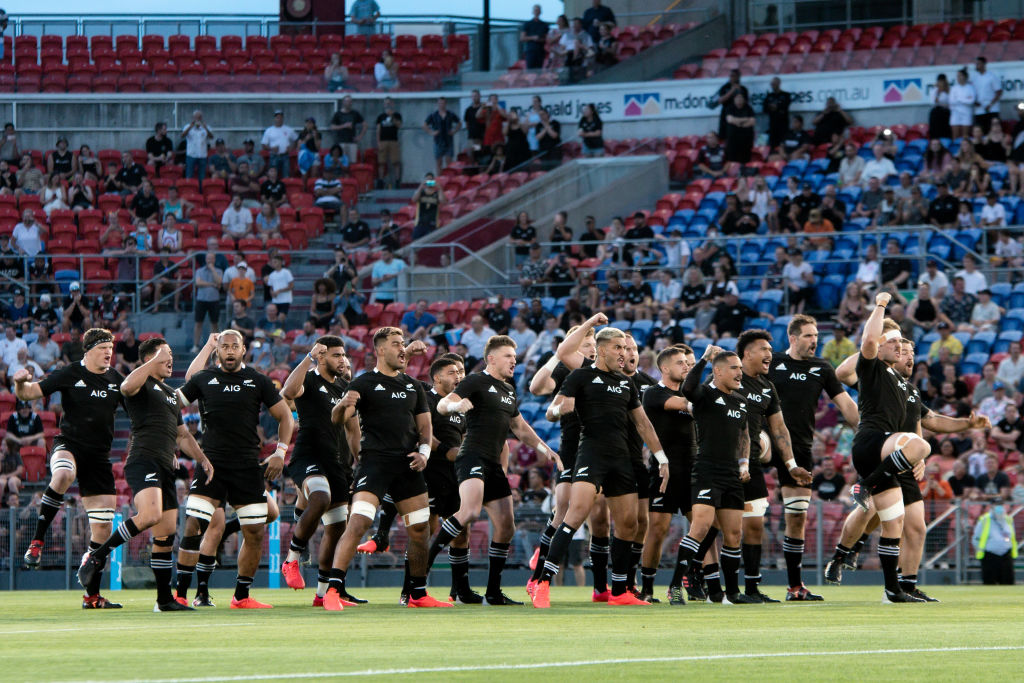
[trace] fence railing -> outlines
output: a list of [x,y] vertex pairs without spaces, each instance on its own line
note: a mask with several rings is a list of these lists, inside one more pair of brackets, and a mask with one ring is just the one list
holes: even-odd
[[[928,523],[921,574],[926,583],[928,571],[951,570],[956,584],[975,582],[979,566],[971,541],[974,524],[988,506],[978,501],[924,501]],[[52,525],[44,545],[41,569],[61,577],[52,583],[69,589],[77,586],[75,575],[81,554],[87,550],[90,528],[84,510],[75,498],[70,497]],[[822,570],[840,539],[844,518],[851,508],[847,505],[814,499],[809,507],[804,562],[808,584],[822,585]],[[0,570],[4,575],[0,588],[13,590],[23,587],[22,555],[27,549],[36,525],[37,506],[28,505],[0,511]],[[516,508],[517,531],[509,561],[509,566],[526,566],[549,516],[537,504],[523,504]],[[122,574],[125,589],[135,587],[149,580],[150,537],[147,531],[126,544],[122,557]],[[772,503],[766,520],[762,564],[766,568],[783,568],[782,539],[784,532],[781,503]],[[371,572],[400,568],[407,537],[400,523],[393,531],[390,552],[360,559],[359,572],[364,586]],[[280,540],[275,548],[265,539],[261,571],[278,571],[271,555],[285,552],[290,536],[291,505],[281,504]],[[689,529],[685,517],[675,516],[662,546],[662,569],[674,566],[678,542]],[[489,525],[485,518],[474,525],[473,534],[477,539],[472,547],[484,550],[471,553],[471,562],[476,566],[485,566]],[[227,538],[221,550],[218,566],[230,572],[235,567],[239,539]],[[860,552],[860,564],[863,569],[879,569],[873,540]],[[1024,507],[1019,506],[1011,511],[1019,537],[1024,537]],[[125,518],[133,513],[129,505],[119,510]],[[312,539],[311,547],[318,547],[321,530]],[[182,507],[179,525],[185,521]],[[445,563],[442,555],[436,567]]]

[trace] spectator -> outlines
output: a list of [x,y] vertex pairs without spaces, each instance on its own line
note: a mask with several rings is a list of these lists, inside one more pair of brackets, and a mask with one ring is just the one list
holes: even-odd
[[232,313],[229,317],[227,328],[235,330],[242,334],[246,346],[250,346],[253,340],[256,326],[254,321],[249,315],[249,307],[245,301],[241,299],[236,299],[232,301]]
[[218,333],[218,326],[221,297],[220,290],[223,278],[223,272],[215,266],[216,258],[213,252],[206,253],[205,262],[194,271],[194,315],[193,354],[199,351],[201,335],[204,319],[209,318],[211,333]]
[[926,264],[926,271],[918,277],[918,284],[928,284],[931,292],[937,300],[941,300],[945,298],[949,285],[949,281],[946,275],[943,271],[938,270],[938,262],[934,259],[929,258]]
[[792,115],[790,127],[783,136],[780,144],[774,151],[774,158],[786,161],[808,158],[811,148],[811,137],[804,128],[804,118],[799,115]]
[[279,178],[278,173],[278,167],[272,165],[268,167],[265,179],[260,186],[259,195],[261,202],[272,204],[275,208],[279,208],[287,203],[286,199],[287,187]]
[[1015,584],[1014,571],[1014,563],[1018,555],[1018,551],[1013,518],[1006,512],[1002,496],[990,499],[991,506],[988,511],[981,515],[975,525],[972,537],[972,542],[975,548],[975,556],[981,563],[982,580],[985,585],[1011,585]]
[[172,216],[176,222],[182,223],[189,222],[189,216],[191,211],[194,207],[191,202],[180,197],[178,190],[176,186],[172,186],[167,189],[167,197],[160,201],[160,211],[165,218],[168,215]]
[[493,175],[507,172],[510,168],[506,154],[506,148],[504,144],[499,143],[492,146],[492,157],[483,173],[489,175]]
[[997,455],[990,453],[984,458],[984,472],[975,477],[976,487],[974,499],[991,501],[1010,498],[1012,483],[1007,474],[999,470],[999,460]]
[[384,101],[384,111],[376,118],[376,136],[378,153],[377,158],[378,175],[377,184],[378,189],[382,189],[386,186],[390,188],[397,188],[401,180],[401,150],[399,142],[399,132],[403,123],[402,115],[395,110],[392,98],[386,97]]
[[[344,168],[348,165],[347,158],[343,157],[339,145],[334,145],[325,161],[325,172],[323,176],[316,179],[313,188],[316,206],[332,213],[339,212],[340,216],[339,220],[343,220],[347,210],[342,198],[344,190],[342,183],[337,177],[341,174],[333,172],[335,169]],[[333,164],[335,160],[344,162],[344,166]],[[333,166],[329,171],[326,167],[329,162]]]
[[992,299],[991,290],[985,288],[977,292],[977,302],[973,308],[970,320],[970,330],[964,330],[969,332],[986,331],[997,331],[1004,309],[996,304]]
[[528,21],[523,23],[520,33],[521,50],[527,69],[542,69],[545,56],[545,42],[549,29],[548,23],[540,19],[541,11],[540,5],[534,5],[532,9],[532,18]]
[[723,176],[725,172],[726,157],[725,150],[720,143],[720,138],[715,132],[710,132],[705,137],[705,145],[698,154],[696,165],[697,170],[706,177],[717,178]]
[[[803,232],[810,235],[823,234],[827,235],[835,232],[835,227],[829,219],[823,217],[823,211],[819,208],[814,208],[809,211],[807,221],[803,227]],[[830,237],[810,237],[809,242],[817,249],[826,249],[830,241]]]
[[585,156],[592,157],[604,156],[603,124],[593,103],[583,105],[581,118],[578,124],[578,133],[583,143],[583,152]]
[[123,374],[127,375],[140,364],[139,352],[138,351],[139,343],[135,335],[134,329],[130,326],[126,326],[121,334],[121,338],[115,342],[114,349],[115,358],[114,363],[117,370]]
[[467,356],[465,365],[468,372],[484,359],[484,347],[489,338],[495,335],[495,331],[486,325],[484,318],[479,315],[474,315],[470,322],[470,328],[464,332],[459,342],[467,348]]
[[75,158],[73,153],[68,150],[68,139],[64,136],[58,136],[56,143],[56,150],[51,152],[46,155],[46,173],[50,176],[57,176],[60,181],[69,181],[75,171]]
[[69,288],[69,294],[65,302],[63,309],[63,328],[66,332],[75,328],[84,329],[91,326],[91,311],[87,301],[83,298],[79,282],[72,282]]
[[317,322],[316,318],[310,317],[305,320],[299,333],[290,342],[291,352],[300,358],[310,349],[320,335],[317,333]]
[[937,196],[933,199],[929,208],[929,219],[932,224],[942,229],[946,230],[953,229],[957,222],[957,215],[959,208],[959,202],[956,197],[949,193],[949,186],[943,182],[936,184]]
[[206,175],[208,151],[210,141],[213,137],[213,133],[203,119],[203,113],[199,110],[195,110],[189,124],[183,129],[182,136],[186,142],[185,178],[197,178],[201,187]]
[[[975,485],[975,480],[973,476],[968,473],[967,464],[961,459],[956,459],[953,464],[951,474],[947,480],[956,498],[969,498],[973,496]],[[942,443],[949,443],[952,447],[952,441],[947,440]]]
[[994,121],[999,120],[999,103],[1003,93],[1001,76],[987,69],[987,59],[983,56],[978,56],[975,61],[976,74],[971,78],[971,83],[976,93],[976,101],[974,109],[974,124],[982,127],[983,132],[987,134],[991,128]]
[[1022,382],[1024,378],[1024,357],[1021,353],[1021,342],[1017,341],[1015,342],[1010,342],[1008,350],[1009,355],[1000,362],[997,372],[997,378],[1011,388],[1015,392],[1020,391]]
[[470,154],[475,158],[479,153],[482,145],[485,130],[484,123],[476,117],[480,109],[484,106],[481,99],[481,95],[479,90],[475,89],[471,91],[471,99],[470,103],[464,111],[463,120],[466,128]]
[[603,24],[607,24],[616,25],[616,19],[613,11],[608,7],[603,5],[600,0],[592,0],[592,6],[585,10],[581,20],[582,28],[589,33],[595,43],[599,37],[599,27]]
[[285,267],[283,257],[279,254],[272,257],[270,263],[273,270],[265,279],[270,290],[271,300],[275,305],[282,318],[286,318],[293,300],[294,277],[289,269]]
[[[38,304],[32,308],[30,316],[34,324],[44,327],[49,330],[54,329],[59,319],[57,311],[51,304],[51,296],[48,292],[40,295]],[[132,270],[134,271],[135,263],[131,263]]]
[[399,87],[398,65],[393,56],[390,50],[383,50],[381,54],[380,59],[374,66],[374,75],[378,89],[385,90],[393,90]]
[[251,211],[243,206],[242,197],[237,194],[233,196],[231,204],[222,212],[221,223],[223,230],[222,237],[229,238],[236,240],[249,236],[252,232],[253,218]]
[[393,251],[398,249],[401,243],[400,238],[400,227],[393,220],[390,211],[386,209],[381,209],[379,213],[380,219],[378,227],[371,240],[371,244],[379,246],[389,246]]
[[925,478],[918,483],[923,497],[925,501],[946,501],[951,500],[955,497],[952,488],[948,482],[942,478],[940,467],[936,464],[927,464],[925,471]]
[[527,351],[536,341],[537,337],[537,333],[528,326],[524,317],[520,315],[516,315],[512,320],[512,327],[507,334],[516,342],[517,350],[517,362],[522,362],[525,358]]
[[970,164],[966,168],[958,157],[952,157],[949,169],[942,180],[948,186],[949,192],[957,197],[961,197],[966,193],[969,179],[969,172]]
[[488,325],[491,329],[495,330],[496,334],[503,335],[507,334],[512,322],[512,318],[503,295],[500,294],[489,298],[486,306],[482,309],[480,313],[485,319]]
[[[1020,452],[1024,443],[1024,421],[1022,421],[1016,404],[1011,401],[1005,406],[1003,415],[994,425],[990,435],[1000,449],[1005,452]],[[986,364],[987,368],[992,364]],[[974,403],[978,403],[976,397]],[[981,385],[981,381],[976,387]]]
[[94,153],[88,145],[81,145],[79,153],[76,159],[76,167],[83,176],[85,180],[96,182],[100,176],[100,165],[98,160]]
[[853,118],[845,111],[834,97],[829,97],[826,101],[825,108],[815,116],[812,122],[815,130],[813,144],[817,145],[829,142],[834,134],[842,136],[848,126],[853,125]]
[[437,322],[437,318],[433,314],[428,311],[428,303],[426,299],[417,300],[415,308],[406,312],[401,319],[400,326],[406,337],[421,340],[425,339],[431,327]]
[[263,331],[267,335],[272,332],[279,325],[284,323],[285,317],[278,309],[275,303],[267,303],[265,309],[263,317],[257,322],[256,326],[259,331]]
[[83,175],[77,172],[73,177],[67,191],[68,201],[70,208],[77,214],[83,209],[91,209],[95,204],[95,195],[92,185],[85,182]]
[[334,92],[347,88],[348,70],[341,62],[341,53],[335,52],[330,55],[330,59],[324,70],[324,78],[326,83],[326,87],[329,92]]
[[928,357],[930,362],[937,360],[939,356],[939,350],[943,348],[947,349],[953,362],[958,364],[964,350],[963,345],[957,338],[952,335],[952,326],[943,320],[936,325],[936,329],[939,334],[939,338],[932,342],[929,348]]
[[[4,370],[5,375],[12,376],[23,369],[28,369],[34,377],[41,378],[44,374],[43,370],[39,364],[30,359],[27,348],[22,347],[18,349],[15,362],[9,364]],[[8,380],[4,377],[5,385]]]
[[811,488],[816,499],[828,502],[837,501],[846,485],[844,476],[836,470],[834,458],[826,457],[822,460],[820,470],[814,477]]
[[1019,241],[1013,238],[1008,230],[999,230],[997,236],[994,248],[995,255],[990,257],[990,265],[995,268],[1021,268],[1024,264],[1024,245]]
[[265,163],[262,155],[255,151],[255,142],[250,138],[243,140],[243,154],[236,159],[240,169],[243,163],[247,164],[251,177],[255,179],[263,175],[265,168]]
[[160,202],[154,193],[151,181],[147,178],[143,178],[139,189],[131,201],[130,206],[136,222],[144,224],[152,217],[159,217],[160,213]]
[[562,35],[561,42],[565,50],[566,64],[568,68],[568,83],[575,83],[589,74],[593,61],[596,56],[594,37],[584,29],[583,24],[580,18],[574,18],[570,30]]
[[671,311],[678,305],[682,291],[682,282],[673,278],[670,270],[662,270],[657,273],[658,281],[655,285],[653,291],[653,301],[657,304],[659,308]]
[[508,122],[506,128],[507,141],[506,150],[507,160],[505,168],[510,169],[515,169],[528,161],[531,156],[528,138],[528,134],[533,132],[526,130],[527,126],[517,112],[511,111],[508,116]]
[[869,183],[873,179],[877,179],[880,185],[884,184],[890,176],[895,176],[897,172],[892,160],[885,156],[885,147],[883,143],[877,142],[872,146],[873,158],[865,163],[861,176],[861,183],[865,188],[870,187]]
[[323,277],[329,278],[334,282],[336,291],[341,291],[347,283],[356,279],[357,275],[357,270],[345,251],[340,246],[334,248],[334,262],[325,272]]
[[557,298],[568,296],[577,278],[575,268],[569,263],[565,253],[559,253],[550,259],[544,278],[549,283],[548,288],[549,294]]
[[239,160],[236,165],[237,173],[228,180],[228,188],[229,194],[233,195],[237,194],[241,196],[243,200],[243,205],[247,208],[256,208],[260,205],[258,200],[260,183],[252,173],[248,162]]
[[16,180],[20,193],[30,195],[39,195],[43,188],[45,181],[45,177],[42,171],[34,165],[31,154],[29,153],[24,153],[19,164],[19,169],[16,174]]
[[[261,146],[263,150],[269,152],[268,173],[271,168],[276,169],[281,178],[288,178],[290,174],[290,167],[289,154],[295,149],[298,137],[294,129],[284,125],[284,114],[282,110],[276,110],[273,115],[273,124],[264,130],[261,140]],[[332,118],[332,130],[334,129]]]
[[439,187],[433,173],[427,173],[423,181],[413,195],[412,200],[417,206],[415,218],[415,225],[412,236],[413,241],[434,231],[438,224],[439,208],[448,201]]
[[790,314],[802,313],[807,303],[813,296],[815,282],[813,268],[803,260],[803,252],[797,248],[791,248],[788,253],[789,260],[782,272],[784,286],[788,292],[789,308]]
[[48,177],[46,186],[43,189],[41,200],[43,204],[43,209],[48,219],[53,210],[64,210],[69,208],[66,191],[61,183],[61,179],[56,173]]
[[953,134],[950,125],[950,85],[948,79],[944,73],[940,73],[936,78],[936,82],[934,87],[933,106],[929,113],[929,140],[936,140],[942,138],[952,138]]
[[843,324],[837,324],[833,330],[833,337],[825,343],[822,353],[822,357],[830,362],[834,367],[838,367],[845,359],[857,352],[857,347],[848,336],[851,332],[850,328]]
[[934,138],[929,141],[928,146],[924,154],[924,163],[921,171],[917,176],[919,181],[935,183],[944,178],[948,172],[952,163],[952,156],[941,140]]
[[226,180],[237,171],[237,161],[234,155],[227,148],[224,138],[217,138],[214,144],[214,149],[208,160],[208,164],[211,169],[210,177]]
[[993,391],[992,395],[985,398],[981,402],[977,407],[977,412],[986,417],[993,423],[997,422],[1005,416],[1006,407],[1013,404],[1013,400],[1008,397],[1005,386],[1001,381],[997,381],[992,384]]
[[1006,211],[1003,205],[999,203],[999,195],[994,191],[989,191],[986,197],[986,204],[982,208],[980,218],[980,226],[985,228],[1000,227],[1004,227],[1007,225],[1006,216]]
[[[18,496],[24,476],[24,465],[19,453],[5,447],[0,455],[0,494],[5,494],[9,501],[8,508],[17,507]],[[2,44],[2,36],[0,36],[0,44]],[[41,491],[36,495],[41,495]],[[4,529],[9,533],[11,531]]]
[[962,262],[963,268],[954,273],[954,279],[961,278],[964,283],[964,291],[970,295],[975,295],[983,289],[987,288],[987,280],[985,276],[981,271],[977,270],[977,263],[974,257],[969,253],[964,255]]
[[330,128],[334,133],[334,143],[340,145],[345,156],[352,162],[358,161],[359,144],[366,130],[365,120],[361,113],[353,108],[353,101],[350,95],[345,95],[342,100],[341,107],[333,114],[330,124]]
[[369,226],[365,221],[361,220],[358,209],[353,207],[349,213],[348,221],[341,229],[341,240],[343,249],[347,252],[363,248],[368,246],[371,238],[371,234]]
[[[723,296],[722,301],[715,310],[709,329],[712,339],[716,340],[728,337],[738,337],[742,330],[747,317],[759,317],[758,312],[747,305],[739,301],[736,292],[728,289]],[[764,316],[773,319],[770,314]]]
[[906,317],[915,327],[927,332],[935,329],[938,324],[943,322],[953,327],[953,322],[941,309],[941,305],[938,300],[931,296],[931,287],[926,283],[920,283],[917,289],[917,296],[911,301],[906,310]]
[[350,10],[350,22],[356,25],[356,34],[368,36],[376,34],[376,23],[380,16],[380,8],[376,0],[353,0]]
[[371,280],[374,291],[374,298],[377,303],[387,304],[396,301],[398,297],[399,287],[398,276],[408,267],[402,259],[396,258],[391,250],[385,247],[381,251],[381,258],[374,263],[371,272]]
[[910,279],[910,265],[902,254],[899,243],[896,239],[888,239],[886,247],[886,253],[881,262],[880,273],[883,288],[902,288]]
[[573,238],[573,230],[566,224],[568,215],[565,211],[557,211],[554,217],[549,241],[553,244],[551,248],[552,253],[570,252],[570,244]]
[[255,291],[256,272],[246,262],[244,253],[240,251],[235,253],[233,265],[225,269],[223,280],[226,284],[229,303],[241,299],[247,306],[251,305]]
[[598,38],[595,42],[595,50],[596,52],[594,60],[596,64],[604,68],[612,66],[619,62],[619,56],[620,44],[613,33],[614,25],[607,23],[603,23],[599,25],[599,34]]
[[486,155],[491,154],[495,145],[504,144],[504,137],[503,126],[507,116],[507,112],[501,108],[497,94],[490,95],[486,104],[478,108],[476,116],[484,125],[484,129],[481,152]]
[[[16,411],[9,416],[6,425],[6,434],[4,438],[5,445],[10,452],[19,453],[21,448],[25,446],[45,446],[44,435],[44,428],[40,416],[34,411],[31,402],[19,400],[16,405]],[[33,375],[37,380],[41,378],[42,373]]]
[[726,110],[732,103],[737,94],[743,94],[745,103],[749,101],[749,93],[746,87],[740,83],[741,75],[739,69],[731,69],[729,75],[729,79],[726,84],[722,85],[717,92],[717,99],[713,100],[713,106],[721,106],[721,111],[719,117],[719,123],[717,132],[719,139],[728,139],[728,131],[726,117],[727,115]]
[[845,155],[839,166],[839,179],[841,187],[860,185],[865,163],[864,159],[858,155],[856,146],[852,143],[847,143],[845,147]]
[[540,121],[535,127],[535,132],[541,159],[544,165],[548,167],[554,166],[560,163],[562,157],[561,146],[561,130],[560,123],[550,115],[550,113],[545,109],[540,112]]
[[[19,146],[18,134],[13,123],[9,122],[4,125],[3,137],[0,140],[0,159],[7,162],[12,165],[17,165],[22,155]],[[0,44],[2,44],[2,38],[0,38]]]
[[754,142],[756,118],[753,108],[748,104],[746,92],[741,91],[733,95],[729,103],[723,106],[723,113],[726,123],[726,157],[727,161],[745,164],[750,161]]
[[862,193],[859,202],[851,214],[851,218],[868,218],[870,221],[870,227],[874,228],[876,225],[880,216],[880,210],[884,195],[881,186],[881,181],[876,177],[870,177],[867,183],[867,188]]
[[[546,280],[547,263],[543,260],[540,245],[534,242],[528,248],[528,259],[524,261],[521,267],[519,282],[522,288],[522,297],[527,298],[541,297],[544,293],[543,284]],[[520,217],[526,214],[521,212]]]
[[763,99],[763,111],[768,117],[768,144],[770,149],[774,149],[779,146],[789,129],[790,116],[789,112],[792,101],[792,94],[781,89],[781,81],[776,75],[770,82],[770,91]]
[[11,240],[11,246],[17,254],[33,257],[44,251],[44,234],[35,219],[35,213],[33,209],[27,207],[22,214],[22,221],[15,225]]
[[62,345],[61,350],[62,361],[66,364],[80,362],[84,357],[84,350],[82,342],[82,328],[74,327],[70,329],[69,340]]
[[60,348],[49,336],[49,330],[47,326],[40,324],[35,327],[36,339],[28,347],[28,353],[30,358],[47,372],[51,372],[56,367],[57,363],[60,359]]
[[423,125],[424,130],[433,136],[433,148],[436,165],[436,171],[438,175],[450,162],[453,156],[453,137],[460,130],[461,125],[457,116],[447,110],[447,98],[439,97],[437,101],[437,109],[428,116]]

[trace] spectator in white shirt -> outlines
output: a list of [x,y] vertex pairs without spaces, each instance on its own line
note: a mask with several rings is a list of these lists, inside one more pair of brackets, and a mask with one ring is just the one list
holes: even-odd
[[811,300],[814,290],[814,275],[812,266],[804,261],[802,251],[797,248],[791,248],[788,253],[789,261],[783,268],[782,274],[785,287],[788,291],[790,306],[790,314],[802,313],[807,302]]
[[277,167],[279,176],[283,179],[289,177],[290,171],[289,153],[295,145],[298,139],[297,133],[291,128],[284,125],[283,111],[278,110],[274,112],[274,124],[264,131],[261,141],[262,148],[270,152],[268,167]]
[[44,246],[41,229],[35,220],[34,210],[28,208],[23,211],[22,221],[14,227],[11,244],[17,253],[34,257],[43,251]]
[[868,188],[868,181],[872,178],[878,178],[883,186],[889,176],[896,175],[897,171],[892,161],[888,157],[884,156],[885,146],[880,142],[873,145],[873,150],[874,158],[865,163],[861,175],[861,183],[864,188]]
[[682,285],[680,281],[672,278],[671,273],[667,270],[661,270],[658,275],[659,280],[654,287],[653,296],[654,300],[660,308],[673,309],[680,299],[682,290]]
[[271,300],[281,315],[287,316],[293,298],[294,278],[290,270],[284,267],[283,260],[279,254],[271,259],[272,272],[267,275],[266,282],[270,290]]
[[856,145],[851,143],[846,145],[845,150],[845,155],[840,163],[839,170],[840,187],[846,187],[860,184],[862,175],[865,165],[864,159],[857,154],[858,150]]
[[1004,230],[1000,230],[997,236],[997,240],[994,249],[995,254],[991,261],[992,267],[1010,267],[1019,268],[1024,266],[1024,246],[1010,235],[1008,231]]
[[57,362],[61,357],[61,352],[60,347],[50,338],[48,328],[44,325],[37,325],[36,330],[37,339],[28,346],[29,357],[48,372],[54,369]]
[[516,342],[517,348],[517,362],[523,362],[527,352],[537,339],[537,333],[529,328],[524,317],[520,315],[513,318],[512,325],[508,335]]
[[989,132],[993,119],[999,119],[999,102],[1003,93],[1001,76],[987,69],[987,60],[983,55],[976,58],[976,72],[971,81],[977,95],[977,101],[975,105],[975,125],[980,125],[985,133]]
[[471,318],[470,329],[465,331],[460,339],[460,343],[466,347],[468,356],[466,364],[467,372],[484,358],[484,349],[487,341],[495,334],[494,330],[487,326],[484,320],[481,316],[477,315]]
[[945,298],[949,285],[949,279],[943,271],[938,270],[938,262],[933,259],[928,259],[926,266],[926,271],[918,277],[918,284],[928,284],[935,300],[940,301]]
[[864,258],[859,265],[855,278],[862,288],[868,290],[873,290],[878,286],[880,277],[880,266],[877,256],[877,247],[873,244],[869,244],[866,248]]
[[981,272],[977,270],[977,265],[974,257],[970,254],[965,254],[963,258],[963,268],[955,273],[953,277],[962,277],[964,281],[964,291],[968,294],[975,295],[981,290],[987,288],[988,285],[986,276]]
[[1005,207],[998,202],[999,196],[995,191],[990,191],[987,196],[986,205],[982,208],[980,216],[981,227],[1005,227],[1007,224]]
[[1009,355],[1000,362],[996,375],[997,379],[1017,391],[1021,389],[1021,382],[1024,377],[1024,356],[1021,352],[1021,342],[1011,342],[1008,349]]
[[977,302],[973,307],[970,321],[973,331],[997,331],[1004,310],[995,303],[992,299],[990,290],[986,288],[981,290],[977,294]]
[[16,336],[16,332],[13,326],[8,325],[5,329],[5,335],[3,339],[0,339],[0,359],[10,368],[17,360],[19,350],[24,349],[27,351],[27,345],[24,340]]
[[186,140],[186,159],[185,178],[197,178],[201,187],[206,174],[209,145],[213,135],[211,130],[203,120],[203,113],[199,110],[195,110],[191,121],[183,130],[182,135]]
[[250,235],[252,230],[253,218],[251,211],[243,206],[242,198],[239,194],[235,194],[230,205],[224,211],[222,215],[221,222],[223,230],[223,236],[237,240]]

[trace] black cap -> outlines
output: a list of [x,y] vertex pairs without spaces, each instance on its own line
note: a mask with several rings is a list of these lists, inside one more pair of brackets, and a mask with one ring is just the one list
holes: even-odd
[[929,258],[926,263],[926,267],[938,266],[938,263],[936,259]]
[[985,294],[991,296],[992,294],[991,290],[987,288],[985,288],[978,291],[977,294]]
[[951,325],[949,323],[942,321],[944,322],[939,322],[937,326],[937,329],[950,329]]
[[249,144],[255,144],[253,139],[249,138],[244,139],[242,145]]
[[224,138],[218,138],[215,140],[215,144],[225,144],[225,142]]
[[21,400],[16,401],[16,409],[19,410],[26,408],[31,408],[31,403],[27,401]]

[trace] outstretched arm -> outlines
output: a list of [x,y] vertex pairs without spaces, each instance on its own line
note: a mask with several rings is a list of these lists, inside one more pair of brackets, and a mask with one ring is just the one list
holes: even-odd
[[608,325],[608,318],[602,313],[597,313],[582,324],[572,333],[566,337],[556,350],[555,357],[566,365],[571,370],[580,368],[586,359],[578,350],[592,329],[600,325]]
[[842,361],[836,369],[836,377],[844,384],[853,387],[857,386],[858,377],[856,371],[856,364],[860,354],[853,354]]
[[510,426],[511,430],[521,442],[534,449],[540,457],[540,464],[545,464],[549,459],[554,461],[558,471],[564,469],[558,453],[551,449],[536,433],[530,424],[523,419],[522,415],[519,415],[511,421]]
[[877,357],[879,339],[882,335],[885,310],[892,296],[886,292],[879,292],[875,298],[875,306],[866,323],[863,330],[860,351],[863,358],[871,360]]

